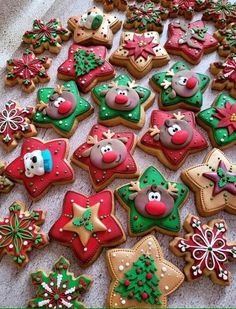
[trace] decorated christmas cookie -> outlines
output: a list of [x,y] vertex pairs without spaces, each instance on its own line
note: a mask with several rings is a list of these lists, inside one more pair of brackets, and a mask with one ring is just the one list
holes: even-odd
[[220,45],[219,44],[218,52],[220,55],[221,56],[226,57],[232,53],[236,53],[236,22],[229,24],[226,28],[217,30],[214,34],[214,37],[218,40]]
[[18,182],[23,183],[26,189],[33,200],[38,200],[47,192],[51,185],[68,183],[74,181],[74,172],[67,160],[68,150],[68,140],[64,139],[56,139],[46,142],[44,142],[36,138],[29,138],[23,143],[20,155],[6,167],[6,175],[10,178]]
[[150,83],[153,88],[160,93],[158,103],[159,101],[159,107],[164,110],[172,110],[178,108],[183,108],[192,110],[197,111],[201,108],[203,100],[203,93],[210,82],[210,78],[206,75],[199,73],[193,72],[187,64],[181,61],[177,61],[167,72],[159,72],[154,74],[150,79]]
[[163,308],[167,307],[167,296],[176,290],[181,285],[184,280],[184,275],[176,266],[164,259],[162,251],[159,244],[153,235],[150,235],[143,238],[131,249],[116,249],[108,250],[107,255],[107,260],[110,273],[112,280],[109,291],[107,305],[110,308]]
[[60,51],[62,46],[61,45],[62,41],[67,41],[70,37],[71,32],[61,26],[61,22],[57,19],[53,18],[49,22],[45,23],[41,20],[37,19],[33,21],[33,29],[29,31],[26,31],[22,38],[23,42],[30,44],[30,48],[36,53],[41,54],[44,50],[48,50],[52,53],[58,54]]
[[102,3],[105,11],[111,11],[115,8],[119,9],[117,10],[125,11],[127,8],[127,0],[95,0],[98,2]]
[[126,237],[120,224],[116,218],[114,212],[114,206],[113,193],[110,191],[103,191],[92,196],[88,197],[76,192],[68,191],[65,196],[62,213],[60,217],[52,227],[49,233],[50,237],[58,241],[64,245],[71,247],[78,259],[78,263],[83,267],[86,267],[94,262],[101,252],[103,247],[115,246],[120,244],[125,241]]
[[215,148],[207,155],[202,164],[199,164],[184,171],[181,176],[184,182],[195,192],[196,204],[198,211],[201,216],[211,216],[223,210],[236,215],[236,165],[230,162],[221,150]]
[[155,96],[149,89],[142,87],[138,85],[127,75],[122,74],[116,77],[113,81],[108,84],[99,85],[94,88],[92,92],[93,98],[98,105],[99,103],[99,123],[106,125],[111,126],[122,124],[132,128],[137,129],[143,127],[145,120],[145,109],[149,108],[152,104],[154,100]]
[[13,187],[14,185],[14,183],[8,179],[5,175],[5,168],[6,166],[4,162],[2,161],[0,161],[0,193],[9,193]]
[[68,59],[64,63],[59,66],[58,71],[58,78],[64,80],[75,80],[80,90],[85,93],[90,91],[98,82],[111,79],[115,74],[114,68],[112,66],[109,62],[105,60],[107,52],[105,46],[94,46],[86,47],[74,44],[70,48],[68,54]]
[[68,260],[61,256],[58,261],[54,264],[52,272],[48,274],[40,270],[36,272],[31,274],[32,282],[37,288],[36,294],[35,298],[31,299],[28,304],[28,308],[65,308],[78,309],[85,308],[83,303],[79,301],[82,294],[86,292],[93,281],[92,278],[86,275],[80,275],[79,277],[75,277],[73,273],[69,272],[70,264]]
[[159,36],[158,32],[154,31],[150,31],[142,34],[138,34],[133,32],[123,32],[121,36],[120,47],[110,56],[110,62],[116,65],[122,66],[127,68],[128,72],[136,78],[139,79],[143,77],[153,68],[165,65],[170,60],[169,56],[166,51],[159,43]]
[[48,244],[48,238],[44,233],[40,233],[40,225],[44,224],[45,218],[45,213],[41,210],[35,210],[31,212],[25,210],[25,206],[23,203],[16,201],[9,208],[9,213],[8,217],[0,219],[0,259],[5,254],[9,255],[17,266],[21,268],[25,266],[29,261],[28,252],[35,248],[39,249],[42,248]]
[[22,87],[22,90],[28,93],[34,91],[36,83],[46,83],[51,79],[47,73],[46,69],[50,67],[52,60],[46,56],[42,56],[36,57],[34,53],[28,49],[23,53],[22,59],[18,59],[14,58],[7,61],[7,74],[5,77],[5,84],[8,86],[14,86],[19,83]]
[[198,123],[204,128],[206,129],[209,135],[212,145],[219,148],[224,149],[236,144],[236,100],[229,96],[224,93],[219,95],[214,102],[211,107],[204,110],[198,113],[197,118]]
[[16,101],[9,100],[5,105],[0,111],[0,141],[3,147],[6,151],[10,151],[14,149],[17,145],[17,140],[19,140],[22,136],[26,137],[30,137],[35,136],[37,132],[34,126],[30,121],[34,114],[34,108],[30,107],[22,108]]
[[228,242],[225,235],[227,228],[225,221],[222,219],[211,220],[207,225],[202,223],[198,217],[189,214],[184,224],[184,227],[187,233],[184,238],[175,238],[170,244],[170,248],[175,255],[184,257],[187,263],[184,269],[184,271],[188,281],[192,281],[203,276],[201,275],[209,276],[213,282],[222,285],[229,285],[230,281],[231,273],[227,270],[226,263],[231,260],[236,259],[236,242]]
[[136,236],[147,234],[153,230],[156,230],[165,234],[174,235],[178,235],[181,225],[179,213],[179,209],[188,197],[188,189],[184,184],[167,181],[157,169],[151,166],[152,167],[147,168],[138,180],[122,186],[116,190],[116,196],[123,207],[128,211],[129,217],[128,221],[129,223],[129,236]]
[[113,34],[119,30],[121,26],[121,21],[115,16],[104,14],[98,7],[92,7],[87,12],[80,16],[76,16],[70,17],[68,21],[68,25],[69,29],[73,31],[74,35],[74,41],[79,44],[86,45],[103,45],[109,48],[111,48],[113,40]]
[[74,153],[72,157],[73,162],[82,168],[88,170],[90,175],[92,184],[96,191],[102,190],[104,188],[116,178],[133,178],[139,175],[138,169],[136,163],[133,158],[132,154],[136,145],[136,137],[134,133],[128,132],[113,132],[101,125],[94,125],[89,134],[85,143],[78,147],[78,148]]
[[236,98],[236,54],[230,54],[225,60],[224,62],[215,62],[210,65],[210,71],[214,76],[215,74],[215,78],[212,83],[212,89],[218,90],[221,91],[225,89],[225,90],[229,90],[230,95]]
[[201,133],[196,130],[195,116],[193,112],[185,112],[169,113],[159,110],[153,110],[151,117],[150,129],[142,137],[139,142],[139,147],[145,151],[157,157],[164,165],[173,170],[177,170],[184,162],[189,154],[201,151],[208,147],[207,141]]
[[73,81],[69,81],[60,86],[58,85],[54,88],[43,88],[38,90],[38,94],[36,108],[36,113],[33,120],[36,125],[40,127],[52,127],[56,130],[59,135],[66,137],[70,137],[74,132],[78,126],[78,122],[84,119],[88,116],[93,112],[93,108],[90,103],[80,96],[76,83]]
[[203,21],[196,21],[188,24],[184,21],[180,20],[176,20],[169,24],[168,31],[168,39],[165,45],[166,50],[171,54],[178,55],[182,57],[189,62],[193,64],[198,64],[201,60],[204,54],[207,54],[216,50],[218,46],[218,42],[213,36],[208,33],[208,29]]

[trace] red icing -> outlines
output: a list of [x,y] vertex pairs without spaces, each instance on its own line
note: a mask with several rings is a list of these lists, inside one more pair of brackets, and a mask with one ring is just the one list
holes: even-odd
[[115,103],[119,104],[123,104],[127,103],[128,99],[129,98],[125,95],[117,95],[115,98]]
[[156,216],[160,216],[166,211],[166,207],[165,203],[158,201],[149,201],[145,206],[146,211],[151,215]]
[[198,83],[198,79],[195,77],[193,76],[189,78],[186,84],[186,87],[189,89],[193,89],[196,85]]
[[128,50],[129,51],[128,56],[134,56],[135,59],[139,58],[137,57],[142,57],[146,59],[147,59],[149,55],[154,55],[155,57],[155,53],[153,49],[153,48],[159,45],[158,43],[153,43],[154,37],[148,37],[143,34],[142,35],[134,34],[133,39],[131,40],[125,40],[125,44],[124,44],[123,48]]
[[142,295],[142,299],[145,300],[150,296],[145,292],[143,292]]
[[171,140],[173,144],[178,145],[184,144],[187,139],[189,135],[187,131],[182,130],[177,132],[173,135],[173,136]]
[[62,103],[61,103],[58,108],[58,112],[61,114],[65,114],[69,112],[71,110],[72,106],[72,102],[70,101],[66,101]]
[[224,78],[232,82],[236,83],[236,57],[228,57],[222,66],[222,70]]
[[216,112],[214,115],[214,117],[218,118],[220,120],[217,126],[217,128],[227,128],[228,132],[230,135],[236,132],[236,120],[232,121],[233,118],[232,117],[234,114],[236,117],[236,104],[230,104],[227,100],[225,103],[225,107],[219,108],[221,107],[216,108]]
[[117,153],[114,151],[110,151],[108,152],[103,154],[103,161],[106,163],[110,163],[116,160],[117,158]]

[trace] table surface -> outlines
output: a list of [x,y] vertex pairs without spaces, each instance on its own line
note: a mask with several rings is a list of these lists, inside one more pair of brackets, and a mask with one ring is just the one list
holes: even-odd
[[[5,72],[5,64],[7,59],[20,56],[25,47],[21,43],[21,36],[27,30],[31,29],[33,19],[40,18],[46,21],[52,18],[57,17],[61,19],[64,26],[70,16],[79,15],[93,5],[93,1],[77,0],[64,1],[58,0],[49,0],[45,1],[37,0],[22,0],[8,1],[0,0],[1,9],[0,24],[1,39],[0,44],[0,70],[1,77],[0,90],[1,96],[0,103],[2,107],[8,99],[14,99],[20,102],[23,106],[35,105],[37,90],[30,94],[23,93],[19,87],[9,88],[4,87],[3,79]],[[28,300],[35,295],[35,287],[31,285],[30,273],[39,269],[50,270],[54,262],[62,255],[71,261],[71,269],[76,275],[83,273],[91,275],[94,279],[91,289],[84,295],[83,300],[87,307],[104,307],[110,280],[105,261],[105,249],[93,265],[84,270],[79,268],[75,257],[70,249],[52,241],[48,246],[40,250],[35,249],[30,254],[30,263],[22,270],[18,270],[8,256],[4,256],[0,265],[0,306],[11,307],[23,307],[27,305]],[[47,233],[60,214],[64,195],[69,190],[77,191],[89,196],[95,192],[90,184],[88,172],[74,166],[76,181],[72,184],[53,187],[40,201],[33,203],[22,185],[17,184],[10,194],[0,196],[0,216],[2,217],[7,214],[9,205],[16,200],[21,200],[31,209],[42,209],[47,211],[46,221],[41,230]],[[186,282],[174,293],[169,296],[168,307],[223,307],[236,306],[236,264],[232,263],[228,266],[232,274],[232,282],[230,286],[224,287],[214,284],[206,276],[197,282],[190,283]],[[154,165],[159,169],[167,179],[179,181],[181,171],[192,165],[200,163],[211,148],[210,145],[207,150],[189,156],[185,163],[178,171],[174,172],[166,168],[154,157],[145,153],[137,148],[133,154],[142,172],[149,166]],[[70,139],[70,155],[85,139],[90,128],[97,121],[98,107],[93,103],[95,111],[90,117],[80,123],[78,129]],[[52,65],[49,70],[51,81],[45,86],[53,86],[58,83],[57,76],[57,68],[67,57],[67,51],[73,40],[64,43],[60,54],[55,56],[50,54],[53,59]],[[157,238],[163,250],[165,258],[183,270],[184,259],[175,257],[170,251],[168,247],[171,237],[156,233]],[[199,65],[194,66],[194,70],[208,75],[212,78],[208,70],[210,63],[220,58],[216,52],[205,56]],[[236,239],[235,216],[222,212],[213,218],[224,218],[229,228],[228,239]],[[194,202],[194,196],[190,192],[190,197],[180,212],[183,221],[188,213],[197,214]],[[219,93],[209,88],[205,91],[203,108],[210,106],[215,98]],[[116,202],[116,213],[126,232],[127,230],[127,212]],[[0,158],[10,163],[19,154],[22,140],[16,149],[7,155],[0,148]],[[38,129],[38,137],[46,141],[59,136],[51,129]],[[140,136],[148,129],[151,112],[158,107],[156,101],[146,114],[146,123],[143,129],[135,132]],[[127,242],[120,247],[131,247],[140,239],[127,237]],[[119,185],[127,183],[127,179],[113,181],[109,188],[113,190]],[[170,20],[166,20],[160,43],[165,44],[167,27]],[[148,86],[148,78],[157,70],[153,70],[144,78],[138,82],[144,86]],[[113,47],[108,54],[118,47],[121,30],[115,36]],[[225,152],[231,160],[235,160],[235,146]],[[161,71],[165,70],[181,57],[172,57],[168,65],[159,69]],[[113,13],[124,19],[124,13],[114,11]],[[209,23],[209,33],[214,31],[213,25]],[[125,72],[125,70],[117,67],[117,74]],[[91,95],[87,94],[85,98],[92,102]],[[206,132],[203,129],[199,129],[208,139]],[[196,14],[194,20],[199,19],[201,14]],[[126,129],[120,126],[114,129]],[[43,86],[38,84],[37,89]],[[46,51],[44,55],[50,55]]]

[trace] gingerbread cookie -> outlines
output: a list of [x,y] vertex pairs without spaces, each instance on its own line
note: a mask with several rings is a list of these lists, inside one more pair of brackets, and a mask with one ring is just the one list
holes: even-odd
[[193,112],[187,112],[169,113],[159,110],[154,110],[151,115],[151,121],[149,130],[143,136],[140,140],[138,146],[146,152],[157,157],[164,165],[173,170],[177,170],[184,162],[189,154],[201,151],[208,147],[207,141],[201,133],[196,130],[195,116]]
[[74,44],[70,48],[68,54],[68,59],[64,63],[59,66],[58,71],[58,78],[64,80],[75,80],[80,90],[85,93],[90,91],[98,82],[111,79],[115,74],[114,68],[112,66],[106,59],[107,49],[103,46],[94,46],[86,47]]
[[69,28],[74,34],[73,38],[75,43],[86,45],[102,45],[111,48],[112,46],[114,34],[121,28],[121,21],[115,16],[104,14],[98,7],[92,7],[87,12],[80,16],[74,16],[69,18],[68,23]]
[[176,266],[164,259],[162,251],[159,244],[153,235],[150,235],[143,238],[131,249],[113,249],[107,251],[107,261],[110,274],[112,278],[107,301],[107,307],[112,308],[163,308],[167,307],[167,296],[176,290],[181,285],[184,280],[184,275]]
[[146,169],[137,181],[132,182],[120,187],[115,191],[117,199],[120,203],[128,212],[129,217],[128,222],[129,236],[138,236],[147,234],[152,231],[155,230],[162,233],[170,235],[177,235],[180,230],[181,226],[179,211],[179,209],[184,203],[188,196],[188,188],[184,185],[180,183],[172,182],[167,181],[159,171],[155,167],[151,166]]
[[81,275],[75,278],[74,273],[69,272],[70,263],[67,259],[61,256],[58,261],[54,264],[52,272],[48,274],[40,270],[31,274],[32,282],[37,288],[36,294],[35,298],[31,299],[28,304],[28,308],[69,308],[74,309],[85,308],[83,303],[80,302],[81,295],[85,293],[88,289],[93,281],[92,278],[86,275]]
[[177,61],[171,68],[165,72],[160,72],[156,73],[151,77],[150,82],[151,86],[158,92],[160,93],[158,102],[160,109],[165,110],[172,110],[178,108],[188,109],[196,111],[200,110],[203,100],[203,93],[207,87],[211,79],[206,75],[199,73],[193,72],[187,64],[181,61]]
[[49,52],[57,54],[60,52],[62,46],[61,45],[62,41],[66,41],[70,38],[71,32],[63,27],[59,19],[54,18],[50,20],[46,23],[39,19],[35,19],[33,23],[33,27],[31,31],[26,31],[22,38],[23,42],[30,44],[30,49],[32,49],[34,53],[40,54],[44,52],[44,50],[49,50]]
[[125,0],[95,0],[98,2],[102,3],[103,6],[105,11],[111,11],[115,8],[119,9],[117,10],[125,11],[127,8],[127,1]]
[[128,75],[123,74],[118,76],[110,83],[96,86],[92,91],[92,96],[94,100],[99,106],[99,123],[110,126],[113,126],[121,124],[136,129],[142,128],[145,122],[145,110],[151,106],[154,102],[155,96],[149,89],[142,87],[136,84]]
[[9,208],[9,216],[4,218],[0,219],[0,258],[2,258],[5,254],[9,255],[17,266],[21,268],[25,266],[29,261],[28,252],[35,248],[39,249],[45,247],[48,243],[48,239],[45,233],[40,233],[40,225],[44,224],[45,218],[45,213],[41,210],[35,210],[31,212],[27,211],[25,206],[22,202],[16,201]]
[[47,73],[46,69],[50,67],[52,60],[46,56],[42,56],[36,57],[34,53],[28,49],[23,53],[22,59],[18,59],[14,58],[7,61],[7,74],[5,78],[5,84],[8,86],[14,86],[18,84],[22,86],[22,90],[29,93],[35,90],[35,84],[40,82],[41,83],[46,83],[51,79]]
[[36,109],[36,113],[33,120],[36,125],[40,127],[50,127],[54,128],[56,132],[62,136],[67,137],[72,136],[76,129],[78,125],[79,121],[83,120],[93,112],[93,108],[90,103],[80,96],[76,83],[73,81],[69,81],[60,86],[58,85],[54,88],[43,88],[38,91]]
[[132,154],[136,145],[136,134],[129,132],[112,132],[106,127],[99,125],[94,125],[91,130],[85,143],[78,147],[73,154],[72,159],[73,162],[82,168],[88,170],[90,175],[91,181],[93,186],[96,191],[100,191],[104,188],[116,178],[134,178],[139,175],[138,168]]
[[0,159],[0,193],[9,193],[13,187],[14,185],[14,183],[9,179],[5,176],[5,172],[6,164],[2,161]]
[[236,33],[236,22],[232,22],[234,23],[228,24],[226,28],[217,30],[214,34],[214,37],[218,40],[219,44],[218,52],[220,56],[225,57],[229,56],[232,53],[236,53],[236,39],[235,41]]
[[215,62],[210,65],[210,71],[214,76],[215,74],[215,78],[212,83],[212,89],[218,90],[220,91],[224,90],[224,89],[229,91],[230,95],[235,98],[236,98],[236,54],[230,54],[225,60],[224,62]]
[[184,269],[185,274],[188,281],[192,281],[201,277],[204,275],[209,276],[213,283],[216,283],[222,285],[229,285],[230,281],[231,273],[227,270],[226,263],[231,260],[236,259],[236,242],[228,242],[228,241],[225,235],[227,228],[225,221],[222,219],[218,219],[209,221],[208,224],[203,224],[200,219],[196,216],[189,214],[185,221],[184,226],[187,233],[184,238],[176,238],[170,242],[170,248],[175,255],[184,257],[187,264]]
[[215,148],[207,155],[202,164],[199,164],[188,169],[182,172],[181,177],[186,184],[195,192],[196,205],[199,213],[202,216],[211,216],[223,210],[236,215],[236,165],[230,162],[221,150]]
[[6,175],[10,178],[20,183],[23,183],[30,196],[34,200],[38,200],[47,192],[51,185],[68,183],[74,181],[74,173],[72,168],[67,160],[68,150],[69,147],[67,139],[56,139],[46,142],[44,142],[36,138],[29,138],[23,143],[20,155],[6,167]]
[[189,62],[193,64],[198,64],[201,60],[204,54],[210,53],[216,50],[218,46],[218,42],[212,35],[207,32],[208,28],[206,27],[204,22],[200,20],[190,23],[180,20],[177,20],[170,23],[168,27],[168,39],[164,46],[168,53],[175,55],[179,55]]
[[159,36],[158,32],[151,31],[140,34],[129,32],[123,32],[121,36],[120,45],[118,49],[110,56],[110,62],[116,65],[123,66],[127,69],[130,74],[136,78],[139,79],[143,77],[153,68],[157,67],[162,66],[168,63],[170,59],[166,51],[159,43]]

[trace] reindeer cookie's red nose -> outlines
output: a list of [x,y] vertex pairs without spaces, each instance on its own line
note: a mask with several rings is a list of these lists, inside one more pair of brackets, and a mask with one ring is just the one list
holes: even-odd
[[189,78],[186,84],[186,87],[189,89],[193,89],[196,85],[198,82],[197,78],[193,76]]
[[115,161],[117,158],[117,153],[114,151],[111,151],[104,153],[102,158],[103,162],[107,163],[111,163]]
[[189,135],[189,133],[187,131],[181,130],[179,131],[178,131],[172,136],[171,141],[173,144],[180,145],[185,143]]
[[70,101],[65,101],[61,103],[58,108],[58,112],[61,114],[65,114],[71,110],[72,106],[72,102]]
[[166,207],[165,203],[164,203],[160,201],[149,201],[145,206],[145,208],[148,214],[155,216],[159,216],[164,215],[162,214],[166,211]]
[[128,97],[125,95],[119,94],[121,95],[117,95],[115,98],[115,103],[120,104],[124,104],[128,102]]

